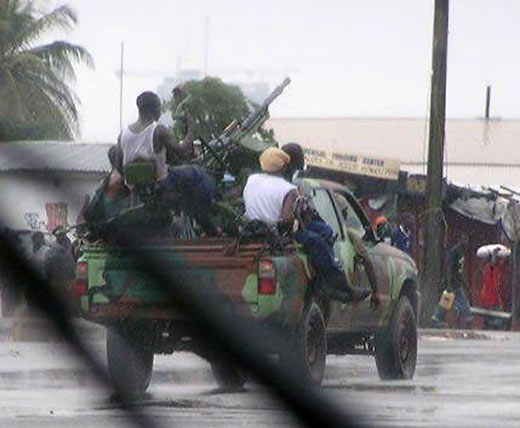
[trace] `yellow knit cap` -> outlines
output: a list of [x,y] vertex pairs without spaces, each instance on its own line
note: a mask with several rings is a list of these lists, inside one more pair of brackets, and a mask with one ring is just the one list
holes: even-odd
[[265,150],[260,156],[259,160],[262,171],[271,173],[280,172],[286,165],[290,163],[290,159],[289,155],[282,150],[278,148],[274,147],[270,147]]

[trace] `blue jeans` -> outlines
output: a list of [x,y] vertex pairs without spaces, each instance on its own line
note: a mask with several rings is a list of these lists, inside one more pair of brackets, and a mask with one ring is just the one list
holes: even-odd
[[458,316],[460,320],[467,321],[471,321],[473,318],[470,305],[464,290],[461,286],[456,290],[455,301],[455,309]]
[[211,214],[211,206],[216,194],[216,187],[214,179],[200,167],[196,165],[182,165],[169,168],[167,177],[158,184],[158,189],[162,196],[163,202],[171,208],[178,208],[183,210],[187,214],[195,218],[205,232],[210,236],[216,236],[219,231]]
[[[468,322],[472,320],[473,318],[471,311],[471,308],[463,288],[461,286],[455,290],[455,310],[459,319],[462,321]],[[445,323],[446,321],[447,310],[440,306],[440,304],[437,304],[432,319],[436,323]]]
[[313,220],[307,226],[304,230],[299,230],[296,236],[297,242],[302,245],[304,250],[313,266],[318,270],[320,274],[326,277],[332,275],[344,275],[343,269],[335,260],[333,246],[335,240],[333,231],[327,224],[321,221]]
[[158,185],[159,190],[163,192],[166,198],[170,197],[173,201],[175,199],[182,203],[183,207],[195,212],[210,206],[216,194],[216,186],[213,178],[200,167],[196,165],[182,165],[169,168],[167,177],[162,181]]

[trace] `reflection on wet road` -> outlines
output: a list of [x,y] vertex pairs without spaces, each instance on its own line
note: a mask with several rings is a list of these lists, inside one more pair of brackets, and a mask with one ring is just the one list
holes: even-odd
[[[324,392],[341,406],[346,406],[361,422],[370,426],[449,427],[516,427],[520,418],[520,336],[502,333],[477,340],[425,336],[421,341],[417,372],[414,381],[379,382],[373,360],[364,356],[328,357]],[[56,344],[0,342],[0,427],[62,427],[97,428],[129,426],[125,413],[111,402],[110,394],[93,381],[88,369],[80,365],[63,345]],[[139,403],[145,410],[165,426],[194,427],[204,425],[209,427],[240,426],[296,426],[298,422],[258,385],[250,384],[243,393],[225,393],[216,388],[207,364],[195,356],[182,353],[172,356],[157,356],[151,391]],[[95,349],[103,356],[103,344],[95,341]]]

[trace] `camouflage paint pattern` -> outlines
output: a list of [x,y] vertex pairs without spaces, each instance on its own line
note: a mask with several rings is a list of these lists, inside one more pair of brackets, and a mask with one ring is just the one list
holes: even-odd
[[[154,241],[147,249],[152,256],[164,259],[174,272],[176,283],[196,287],[205,295],[217,292],[228,297],[239,311],[260,320],[267,320],[289,325],[296,325],[300,319],[304,307],[305,295],[311,283],[313,270],[298,245],[288,246],[283,256],[269,256],[262,244],[243,245],[235,252],[229,255],[229,248],[235,242],[231,237],[190,241],[174,240]],[[91,296],[80,297],[80,306],[83,316],[97,322],[105,323],[118,318],[136,317],[145,318],[172,318],[180,316],[173,303],[168,301],[167,293],[155,284],[144,274],[136,271],[133,266],[131,254],[120,249],[110,249],[95,245],[85,246],[81,261],[88,262],[88,286]],[[378,311],[372,311],[367,300],[358,304],[334,304],[333,312],[329,326],[333,329],[342,327],[354,330],[372,329],[382,325],[389,318],[406,280],[417,284],[417,271],[411,258],[398,250],[384,243],[367,242],[369,254],[374,265],[383,302]],[[367,285],[366,277],[356,264],[354,248],[344,233],[335,244],[335,253],[354,285]],[[274,294],[258,294],[258,270],[259,260],[271,260],[276,273],[276,289]],[[300,188],[309,195],[322,185],[318,180],[302,180]],[[107,289],[116,297],[111,303],[106,294]],[[344,229],[344,222],[340,222]]]

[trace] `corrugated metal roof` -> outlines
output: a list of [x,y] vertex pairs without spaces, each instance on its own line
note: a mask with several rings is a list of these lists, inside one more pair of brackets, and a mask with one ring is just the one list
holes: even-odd
[[[473,184],[478,185],[485,185],[486,187],[495,186],[506,186],[516,189],[520,184],[520,166],[484,165],[471,165],[447,164],[444,169],[444,176],[448,181],[465,185]],[[414,174],[421,174],[426,175],[426,170],[425,166],[401,164],[401,170]]]
[[110,166],[108,161],[107,152],[111,144],[89,144],[72,142],[54,141],[26,141],[22,142],[12,142],[0,143],[0,171],[13,171],[20,170],[45,171],[105,172],[109,171]]
[[[428,134],[427,119],[383,118],[279,118],[269,120],[268,125],[274,129],[276,138],[281,142],[295,141],[305,146],[339,150],[383,157],[400,159],[405,163],[425,161]],[[520,137],[520,120],[448,119],[446,123],[446,160],[451,162],[509,164],[520,165],[520,152],[518,148]]]

